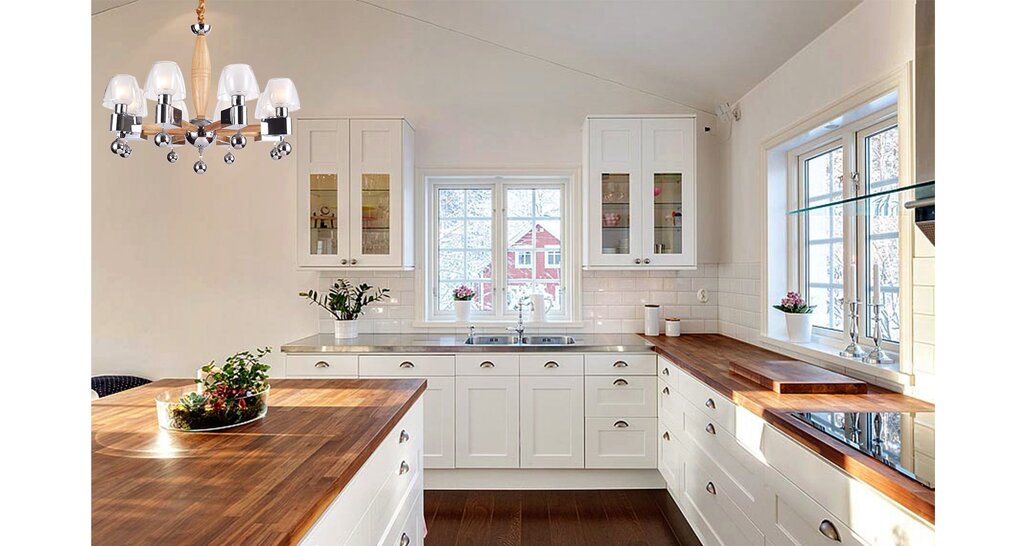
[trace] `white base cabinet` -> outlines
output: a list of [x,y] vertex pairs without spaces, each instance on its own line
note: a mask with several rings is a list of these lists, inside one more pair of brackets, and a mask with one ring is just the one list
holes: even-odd
[[468,376],[456,378],[456,417],[455,421],[456,439],[455,457],[457,468],[517,468],[519,464],[519,377],[488,377]]
[[582,376],[528,377],[520,377],[520,414],[521,468],[582,468],[584,464],[584,397]]

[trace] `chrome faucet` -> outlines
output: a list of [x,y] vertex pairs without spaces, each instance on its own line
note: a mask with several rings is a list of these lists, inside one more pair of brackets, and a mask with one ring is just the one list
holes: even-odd
[[515,331],[517,334],[516,344],[522,343],[524,330],[525,330],[523,322],[523,306],[530,303],[530,299],[529,296],[522,296],[515,307],[518,312],[518,319],[516,327],[507,327],[506,330],[511,331]]

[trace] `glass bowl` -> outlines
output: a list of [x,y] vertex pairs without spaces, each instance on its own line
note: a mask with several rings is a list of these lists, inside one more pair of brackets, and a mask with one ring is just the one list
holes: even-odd
[[158,421],[161,428],[171,430],[195,432],[219,430],[244,425],[263,418],[267,414],[270,386],[260,392],[238,397],[221,399],[199,393],[194,385],[165,391],[155,398]]

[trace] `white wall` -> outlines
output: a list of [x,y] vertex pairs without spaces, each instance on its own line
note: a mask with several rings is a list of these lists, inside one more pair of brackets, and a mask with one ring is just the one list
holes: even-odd
[[[259,345],[276,346],[317,331],[317,315],[296,294],[318,282],[315,273],[295,269],[295,157],[272,163],[264,146],[250,145],[231,167],[223,165],[221,149],[208,154],[209,170],[203,177],[192,174],[193,150],[181,150],[178,164],[166,164],[164,151],[140,141],[129,161],[108,152],[107,111],[98,106],[107,79],[114,73],[132,73],[143,83],[150,65],[156,60],[176,60],[188,76],[193,40],[187,26],[195,20],[189,3],[151,0],[93,16],[93,129],[88,141],[93,150],[93,372],[127,371],[154,377],[187,375],[205,361]],[[234,61],[252,64],[261,83],[274,76],[291,76],[302,96],[301,116],[360,115],[400,115],[408,117],[417,130],[416,167],[479,167],[579,166],[581,153],[580,128],[586,113],[694,113],[691,109],[357,3],[304,1],[250,2],[225,0],[209,4],[206,19],[214,26],[209,38],[215,81],[221,67]],[[697,259],[702,263],[718,262],[718,148],[709,134],[698,133],[700,239]],[[711,117],[699,112],[698,127],[712,124]],[[736,138],[751,139],[738,124]]]

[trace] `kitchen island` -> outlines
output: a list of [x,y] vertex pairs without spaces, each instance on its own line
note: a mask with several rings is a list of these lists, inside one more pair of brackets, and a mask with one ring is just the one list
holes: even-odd
[[422,506],[422,397],[427,383],[420,379],[279,379],[272,382],[269,411],[264,420],[211,434],[164,431],[157,426],[154,398],[162,391],[192,383],[183,379],[165,379],[95,401],[92,406],[92,543],[97,544],[370,544],[388,536],[406,534],[412,545],[422,543],[422,510],[415,514],[415,506]]

